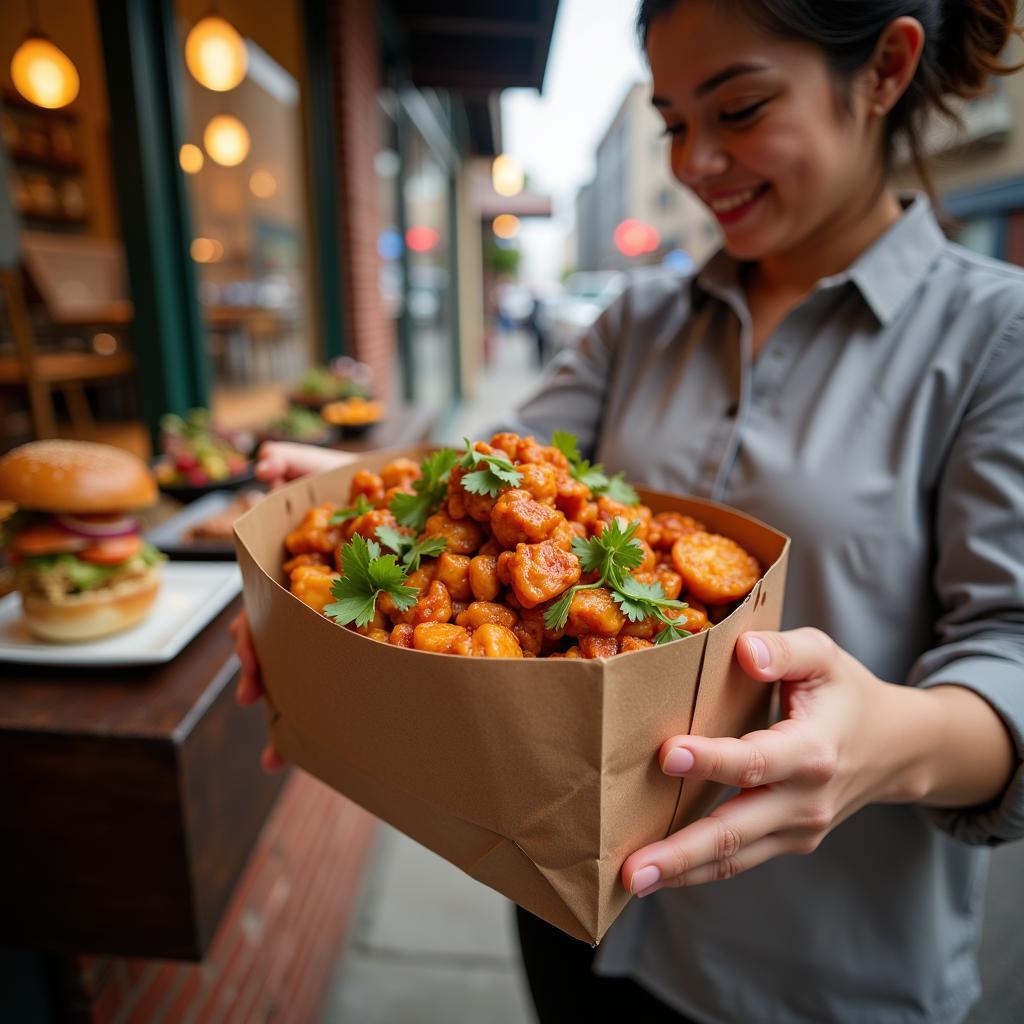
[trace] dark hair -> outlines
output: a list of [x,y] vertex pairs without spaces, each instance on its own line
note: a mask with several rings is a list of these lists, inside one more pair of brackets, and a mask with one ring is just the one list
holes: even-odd
[[[883,154],[885,172],[891,168],[896,140],[901,137],[906,141],[912,163],[926,190],[935,199],[924,150],[923,133],[928,116],[934,111],[958,121],[949,100],[974,97],[983,92],[990,74],[1009,74],[1021,66],[1004,66],[998,60],[1011,35],[1022,33],[1015,23],[1017,0],[834,0],[828,4],[807,0],[727,0],[742,7],[747,15],[775,36],[815,43],[824,53],[834,79],[844,91],[855,73],[868,63],[887,24],[904,15],[918,19],[925,31],[924,49],[913,80],[887,117]],[[651,21],[673,9],[679,0],[640,0],[636,28],[645,49]],[[848,92],[840,92],[848,104]]]

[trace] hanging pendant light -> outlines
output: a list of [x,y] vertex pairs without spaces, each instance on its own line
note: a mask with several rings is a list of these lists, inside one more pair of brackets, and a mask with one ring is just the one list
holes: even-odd
[[235,28],[223,18],[216,15],[209,15],[197,22],[190,31],[185,42],[185,60],[190,73],[200,84],[213,91],[226,92],[236,87],[245,77],[247,69],[247,53],[244,41]]
[[226,114],[214,116],[208,123],[203,133],[203,142],[208,155],[217,163],[226,167],[233,167],[245,160],[250,148],[250,136],[244,124],[236,117]]
[[80,80],[77,69],[69,57],[39,31],[34,5],[29,3],[30,31],[13,55],[10,67],[11,78],[16,89],[29,102],[46,109],[58,109],[71,103],[79,94]]

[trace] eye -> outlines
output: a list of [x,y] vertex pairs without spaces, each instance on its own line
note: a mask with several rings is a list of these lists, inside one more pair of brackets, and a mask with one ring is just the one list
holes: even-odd
[[720,115],[721,120],[733,123],[741,123],[749,119],[761,109],[769,100],[765,99],[752,104],[735,111],[723,112]]
[[661,137],[670,137],[674,139],[682,138],[685,134],[686,130],[686,125],[667,125],[661,134]]

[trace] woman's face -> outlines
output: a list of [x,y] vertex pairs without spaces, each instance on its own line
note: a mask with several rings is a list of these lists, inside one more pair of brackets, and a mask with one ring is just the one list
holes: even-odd
[[671,167],[676,178],[702,198],[719,222],[728,251],[745,261],[784,256],[829,231],[866,200],[879,178],[877,123],[869,121],[866,101],[854,82],[849,112],[837,98],[822,52],[812,44],[777,39],[745,21],[735,5],[713,0],[682,0],[669,12],[652,20],[648,36],[648,55],[653,75],[653,102],[663,116],[671,142]]

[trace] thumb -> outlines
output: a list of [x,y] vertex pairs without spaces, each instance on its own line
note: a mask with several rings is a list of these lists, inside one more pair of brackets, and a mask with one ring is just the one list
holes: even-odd
[[736,657],[744,671],[754,679],[767,682],[781,680],[793,682],[822,679],[831,675],[840,651],[835,642],[822,631],[812,628],[803,628],[782,632],[761,631],[741,633],[736,645]]

